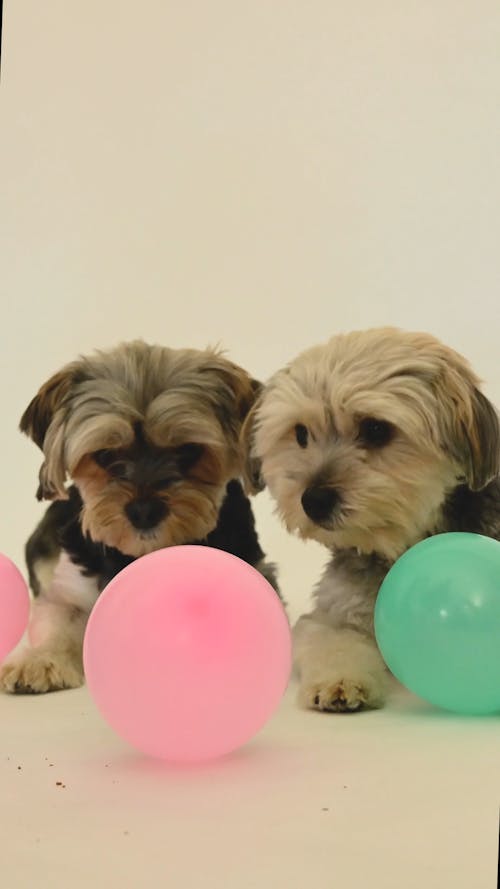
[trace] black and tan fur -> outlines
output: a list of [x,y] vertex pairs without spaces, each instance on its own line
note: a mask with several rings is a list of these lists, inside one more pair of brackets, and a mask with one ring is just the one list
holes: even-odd
[[177,350],[133,342],[74,361],[44,384],[21,418],[21,428],[42,449],[44,458],[39,477],[38,498],[54,500],[26,546],[27,563],[34,597],[28,637],[1,667],[0,686],[11,692],[42,692],[79,685],[82,681],[82,641],[88,614],[107,581],[134,559],[159,548],[194,542],[226,550],[252,564],[275,585],[273,566],[266,562],[256,534],[251,506],[238,480],[242,470],[241,426],[259,391],[259,385],[242,369],[215,351]]

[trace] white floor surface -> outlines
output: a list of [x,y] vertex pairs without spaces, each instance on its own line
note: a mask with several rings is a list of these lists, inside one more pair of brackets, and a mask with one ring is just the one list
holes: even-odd
[[173,889],[353,889],[372,887],[391,889],[494,889],[496,881],[500,764],[500,718],[467,719],[438,712],[399,691],[384,711],[353,715],[329,715],[299,711],[291,688],[277,715],[253,742],[233,756],[205,767],[179,768],[141,757],[116,738],[99,717],[85,689],[37,697],[0,697],[0,757],[3,821],[0,866],[1,889],[96,889],[166,887]]

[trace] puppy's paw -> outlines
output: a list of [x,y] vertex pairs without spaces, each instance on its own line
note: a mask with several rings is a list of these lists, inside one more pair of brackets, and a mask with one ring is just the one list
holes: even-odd
[[305,708],[333,712],[354,712],[364,709],[376,709],[384,704],[388,686],[388,672],[374,641],[351,629],[337,629],[303,617],[294,628],[294,644],[295,664],[300,677],[299,702]]
[[323,680],[309,682],[305,681],[301,682],[298,695],[299,703],[304,708],[337,713],[350,713],[366,709],[375,709],[381,707],[385,700],[385,683],[380,683],[372,676],[349,678],[344,677],[340,674],[337,678],[332,675]]
[[78,687],[83,684],[83,670],[81,659],[76,653],[70,652],[53,651],[49,649],[28,649],[6,661],[0,671],[0,689],[6,692],[21,694],[35,694],[70,688]]

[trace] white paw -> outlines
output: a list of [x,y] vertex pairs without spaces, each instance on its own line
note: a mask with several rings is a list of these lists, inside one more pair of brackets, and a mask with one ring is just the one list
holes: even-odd
[[4,692],[23,694],[31,694],[42,693],[69,688],[74,688],[83,684],[83,670],[80,656],[76,651],[70,652],[53,651],[49,649],[26,649],[4,662],[0,670],[0,687]]
[[300,705],[305,708],[338,713],[354,712],[364,709],[375,709],[381,707],[385,700],[385,683],[379,683],[375,677],[371,676],[348,678],[340,673],[336,676],[332,675],[317,680],[301,682],[298,696]]
[[294,628],[294,648],[295,664],[300,677],[299,702],[303,707],[332,712],[354,712],[363,709],[375,709],[381,707],[385,701],[388,684],[388,673],[374,640],[354,630],[334,628],[303,617]]

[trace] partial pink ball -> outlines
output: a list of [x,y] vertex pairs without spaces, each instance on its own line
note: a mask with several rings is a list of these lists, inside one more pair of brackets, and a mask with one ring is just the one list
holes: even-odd
[[30,603],[29,594],[26,582],[13,562],[4,555],[0,554],[0,663],[20,640],[27,626],[29,614]]
[[239,558],[222,551],[203,546],[187,545],[164,549],[138,559],[116,576],[102,593],[91,613],[84,642],[84,667],[89,690],[104,718],[116,732],[136,748],[150,755],[177,762],[202,761],[224,755],[246,743],[267,722],[277,708],[287,686],[291,668],[291,636],[286,614],[276,592],[260,573]]

